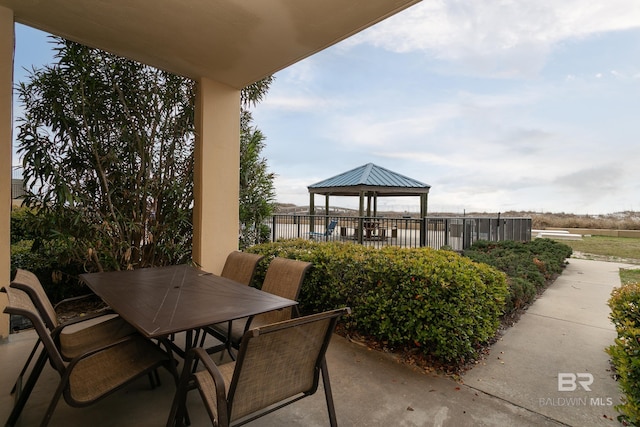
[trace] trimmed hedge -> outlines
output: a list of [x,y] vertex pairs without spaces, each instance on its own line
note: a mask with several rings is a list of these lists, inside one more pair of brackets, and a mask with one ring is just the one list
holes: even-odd
[[366,336],[371,336],[391,347],[417,347],[426,355],[448,364],[460,364],[476,357],[478,349],[496,334],[509,292],[504,274],[491,267],[474,262],[453,252],[427,248],[411,249],[392,247],[378,249],[350,243],[321,243],[302,240],[293,240],[254,246],[246,251],[267,255],[257,270],[254,286],[261,283],[270,260],[277,256],[313,262],[313,267],[304,281],[299,299],[301,312],[308,313],[346,306],[351,307],[352,313],[345,324],[347,328]]
[[611,319],[615,326],[617,333],[616,342],[605,350],[611,356],[618,378],[619,385],[624,395],[622,404],[615,407],[620,414],[619,421],[632,425],[640,425],[640,283],[625,284],[619,288],[614,289],[608,302],[611,312]]
[[550,284],[557,274],[561,273],[566,263],[565,260],[571,256],[573,250],[567,245],[550,239],[542,238],[526,242],[504,241],[499,242],[479,241],[475,242],[470,249],[464,251],[463,255],[477,262],[488,264],[507,274],[510,294],[505,307],[505,313],[509,314],[532,303],[538,294]]

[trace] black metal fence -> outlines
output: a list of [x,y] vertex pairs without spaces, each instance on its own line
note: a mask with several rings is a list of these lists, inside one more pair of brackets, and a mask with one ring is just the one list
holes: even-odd
[[323,241],[351,241],[377,247],[387,246],[418,247],[428,246],[438,249],[445,245],[456,251],[460,251],[469,247],[477,240],[499,241],[503,240],[526,241],[531,240],[532,218],[494,217],[436,217],[414,218],[392,218],[340,216],[280,215],[274,215],[271,220],[272,241],[301,238]]

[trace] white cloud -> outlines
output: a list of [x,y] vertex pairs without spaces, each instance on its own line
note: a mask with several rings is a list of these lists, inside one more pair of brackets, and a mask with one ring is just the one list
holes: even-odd
[[[638,68],[626,46],[635,47],[639,31],[623,31],[640,27],[640,1],[529,0],[471,2],[458,0],[427,0],[327,51],[279,73],[276,85],[261,109],[284,114],[282,134],[268,133],[273,148],[303,134],[304,147],[314,153],[310,158],[294,155],[278,165],[278,201],[308,204],[307,185],[370,161],[430,184],[429,211],[453,212],[525,210],[585,213],[605,213],[638,207],[638,170],[618,166],[622,159],[635,159],[637,91]],[[388,198],[379,209],[418,211],[417,200]],[[357,201],[338,199],[338,204],[357,208]]]
[[266,110],[270,108],[287,111],[313,111],[319,108],[325,108],[329,107],[333,104],[335,104],[335,100],[311,96],[297,95],[294,94],[290,95],[281,95],[269,96],[262,104]]
[[505,0],[497,1],[440,0],[436,1],[424,1],[348,40],[345,47],[366,43],[395,52],[423,51],[434,58],[450,62],[471,65],[473,69],[463,68],[457,70],[461,73],[491,74],[506,77],[535,74],[544,64],[548,55],[558,43],[592,36],[604,32],[625,30],[640,27],[640,3],[636,0],[562,0],[543,0],[535,1]]

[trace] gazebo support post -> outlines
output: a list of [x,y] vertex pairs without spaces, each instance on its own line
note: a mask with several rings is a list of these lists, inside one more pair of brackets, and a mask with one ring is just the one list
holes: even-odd
[[428,233],[427,224],[427,194],[420,194],[420,219],[421,217],[420,226],[420,246],[423,247],[427,245],[427,231]]
[[364,221],[363,223],[364,211],[364,196],[365,194],[362,190],[359,195],[359,214],[357,230],[357,234],[356,236],[359,243],[362,244],[363,240],[363,229]]
[[426,193],[420,195],[420,212],[421,218],[423,218],[427,216],[428,212],[428,194]]
[[373,217],[377,217],[377,193],[374,192],[373,194],[374,208],[373,213]]
[[330,195],[328,192],[325,196],[325,230],[326,230],[329,224],[329,200]]
[[315,229],[315,222],[314,218],[316,213],[315,210],[315,193],[310,193],[309,213],[310,217],[309,221],[309,231],[314,233]]

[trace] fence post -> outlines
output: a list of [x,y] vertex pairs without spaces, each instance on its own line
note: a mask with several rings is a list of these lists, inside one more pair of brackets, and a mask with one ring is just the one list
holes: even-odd
[[276,218],[277,218],[274,214],[272,217],[272,242],[275,242],[276,240]]
[[449,220],[447,217],[444,221],[444,245],[447,246],[449,245]]

